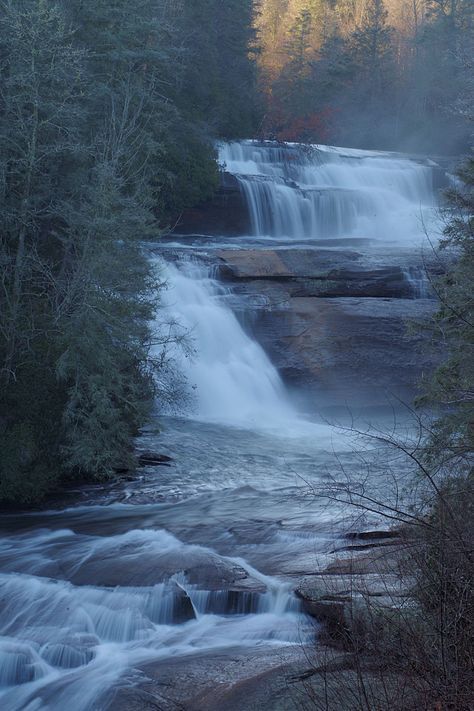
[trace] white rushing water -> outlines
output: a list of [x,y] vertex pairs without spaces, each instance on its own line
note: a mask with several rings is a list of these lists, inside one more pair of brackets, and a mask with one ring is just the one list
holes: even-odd
[[206,268],[188,260],[177,265],[167,264],[161,267],[169,285],[164,300],[170,319],[176,321],[175,331],[186,335],[191,354],[176,348],[175,356],[194,396],[194,408],[189,409],[192,415],[202,420],[252,427],[270,426],[294,419],[296,414],[288,400],[281,378],[262,348],[245,331],[226,301],[228,294],[225,288],[214,279]]
[[[365,477],[369,449],[363,451],[361,474],[354,453],[339,445],[336,467],[326,451],[334,444],[333,428],[300,420],[274,364],[232,311],[233,295],[214,278],[211,270],[190,261],[166,264],[160,260],[159,267],[168,284],[161,311],[173,336],[187,336],[188,349],[169,346],[194,398],[185,418],[163,418],[141,434],[140,445],[173,456],[171,467],[143,469],[133,481],[114,485],[110,499],[101,491],[90,494],[89,506],[5,517],[0,545],[0,709],[8,711],[84,711],[114,708],[112,691],[120,684],[132,684],[143,664],[227,650],[283,647],[287,650],[314,642],[314,626],[303,613],[293,590],[303,571],[315,571],[347,527],[347,510],[307,494],[334,476]],[[219,158],[237,178],[247,199],[255,235],[282,239],[356,237],[415,243],[423,234],[421,217],[428,217],[434,203],[430,165],[387,154],[322,147],[305,151],[299,146],[262,145],[247,142],[222,145]],[[415,297],[427,295],[425,272],[411,269],[404,275]],[[386,452],[380,470],[381,488],[373,490],[385,501]]]
[[433,290],[426,270],[422,267],[408,267],[403,271],[404,277],[411,290],[412,298],[419,299],[423,299],[430,298],[433,294]]
[[[132,530],[120,535],[104,536],[86,536],[64,529],[4,538],[0,546],[0,556],[4,572],[0,574],[0,594],[3,602],[0,624],[0,708],[10,711],[45,709],[55,711],[105,708],[111,701],[104,696],[128,668],[146,661],[239,646],[299,644],[311,634],[289,585],[249,569],[262,592],[207,591],[201,586],[189,583],[185,573],[169,574],[170,565],[177,570],[199,559],[202,565],[212,563],[226,566],[245,565],[245,561],[219,558],[210,549],[185,544],[164,530]],[[124,581],[120,587],[112,584],[118,573]],[[169,580],[154,583],[161,576]],[[92,580],[102,578],[96,586]],[[61,560],[61,573],[56,563]]]
[[434,218],[435,198],[433,188],[433,169],[428,161],[414,160],[396,154],[321,146],[305,147],[295,144],[257,143],[248,141],[222,144],[219,151],[219,159],[222,166],[238,178],[250,211],[253,235],[261,237],[300,239],[353,238],[367,238],[385,242],[419,246],[425,237],[427,227],[431,228]]

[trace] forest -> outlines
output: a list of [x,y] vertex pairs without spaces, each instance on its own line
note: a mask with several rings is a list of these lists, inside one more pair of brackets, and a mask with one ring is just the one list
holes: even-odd
[[422,152],[458,154],[468,149],[470,137],[468,106],[472,102],[473,10],[469,0],[445,1],[441,0],[344,0],[337,2],[294,0],[264,0],[260,8],[257,23],[261,45],[258,61],[261,84],[265,98],[264,129],[283,140],[317,140],[344,145]]
[[474,338],[472,285],[474,270],[474,7],[469,0],[0,0],[0,594],[0,706],[8,710],[181,709],[368,711],[468,711],[472,706],[474,593],[473,540]]

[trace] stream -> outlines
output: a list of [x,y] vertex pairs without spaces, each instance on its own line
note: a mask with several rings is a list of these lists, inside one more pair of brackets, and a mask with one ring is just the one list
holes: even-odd
[[[6,711],[114,709],[117,691],[142,683],[145,664],[173,661],[178,675],[190,657],[205,659],[212,654],[282,653],[315,643],[315,622],[304,615],[294,590],[301,576],[322,568],[347,533],[381,526],[375,515],[356,512],[322,494],[336,480],[358,485],[367,475],[367,462],[371,468],[371,493],[389,497],[386,469],[392,453],[354,439],[322,413],[322,402],[290,387],[259,340],[254,320],[255,301],[222,279],[214,266],[219,250],[290,250],[297,261],[300,248],[323,241],[336,252],[367,239],[364,258],[370,267],[396,259],[410,295],[396,300],[395,306],[430,297],[425,273],[411,255],[419,253],[426,231],[436,224],[436,200],[430,161],[389,154],[324,147],[305,150],[295,145],[262,145],[250,141],[220,146],[220,164],[237,179],[249,212],[251,230],[240,236],[216,235],[170,236],[163,245],[153,245],[151,254],[168,285],[160,318],[168,317],[180,334],[189,334],[189,351],[177,348],[173,355],[191,393],[184,413],[159,409],[137,441],[138,450],[164,453],[173,459],[165,466],[143,466],[135,477],[126,477],[110,485],[86,487],[72,494],[68,503],[42,511],[2,516],[0,547],[0,707]],[[392,425],[393,406],[372,410],[367,417],[380,428]],[[340,408],[339,422],[350,425],[351,417]],[[372,308],[378,299],[361,299]]]

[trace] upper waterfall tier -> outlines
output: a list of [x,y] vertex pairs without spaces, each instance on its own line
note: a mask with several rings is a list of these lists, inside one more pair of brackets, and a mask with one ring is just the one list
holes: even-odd
[[220,144],[219,159],[222,168],[237,178],[248,207],[254,236],[297,239],[316,239],[358,237],[395,242],[402,241],[419,245],[432,221],[436,200],[433,184],[433,163],[389,153],[297,144],[261,143],[253,141]]

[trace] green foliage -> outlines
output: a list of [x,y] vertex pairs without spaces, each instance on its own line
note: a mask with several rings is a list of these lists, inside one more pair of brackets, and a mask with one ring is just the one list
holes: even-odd
[[198,204],[211,197],[218,185],[219,175],[215,150],[211,145],[208,137],[203,135],[193,126],[185,124],[182,132],[176,134],[173,141],[168,144],[159,169],[155,174],[154,185],[156,192],[156,202],[164,219],[172,224],[184,208]]
[[183,79],[182,96],[182,106],[186,116],[194,122],[204,121],[212,127],[214,134],[222,138],[248,137],[254,133],[259,121],[259,109],[256,90],[256,74],[253,21],[254,17],[254,0],[199,0],[195,2],[183,2],[183,32],[188,42],[188,66]]
[[[71,0],[3,0],[0,4],[0,185],[3,209],[0,218],[0,263],[2,274],[0,297],[0,372],[2,395],[0,406],[0,500],[31,502],[42,497],[56,482],[67,477],[103,479],[131,461],[131,443],[154,401],[172,403],[180,387],[167,349],[174,336],[149,324],[159,322],[161,281],[140,247],[142,240],[160,235],[159,225],[172,224],[182,209],[210,196],[217,183],[217,167],[212,137],[251,129],[254,113],[252,101],[239,95],[241,90],[252,91],[253,71],[247,52],[251,37],[252,3],[225,3],[202,0],[192,4],[162,0]],[[197,13],[218,23],[196,25]],[[220,52],[228,65],[217,70]],[[196,56],[204,46],[208,53]]]
[[472,289],[474,270],[474,161],[472,156],[458,173],[459,186],[448,193],[449,210],[441,248],[449,253],[454,260],[444,276],[436,281],[436,287],[440,300],[440,308],[435,319],[435,336],[448,348],[448,357],[436,371],[427,386],[427,392],[424,401],[441,409],[442,415],[435,426],[435,434],[431,443],[432,450],[439,453],[448,451],[455,455],[472,453],[474,442],[474,301]]

